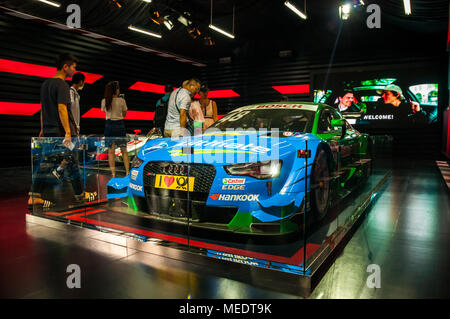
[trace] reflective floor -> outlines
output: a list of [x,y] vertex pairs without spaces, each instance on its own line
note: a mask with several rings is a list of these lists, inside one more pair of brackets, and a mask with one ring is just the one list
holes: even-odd
[[[244,275],[259,276],[255,273],[236,274],[233,280],[222,277],[216,271],[186,262],[140,252],[102,241],[101,234],[86,239],[76,227],[69,232],[25,222],[26,199],[30,180],[30,171],[25,169],[1,169],[0,176],[2,181],[0,203],[0,297],[5,298],[300,298],[296,296],[256,287],[240,282],[239,277]],[[450,273],[450,209],[449,193],[435,161],[413,161],[409,159],[397,159],[394,163],[393,178],[335,262],[312,293],[310,298],[417,298],[450,297]],[[81,269],[81,289],[68,289],[66,285],[67,274],[66,269],[69,264],[78,264]],[[366,281],[370,274],[366,270],[369,264],[379,264],[381,272],[381,288],[368,288]]]

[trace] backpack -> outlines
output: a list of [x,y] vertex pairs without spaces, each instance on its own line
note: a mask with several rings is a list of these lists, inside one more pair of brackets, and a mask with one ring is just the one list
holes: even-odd
[[157,107],[155,112],[154,119],[155,127],[164,127],[168,111],[168,100],[166,101],[165,102],[162,98],[160,101],[160,105]]

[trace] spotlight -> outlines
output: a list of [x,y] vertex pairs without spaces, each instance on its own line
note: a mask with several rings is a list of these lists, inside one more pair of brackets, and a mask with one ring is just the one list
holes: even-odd
[[164,18],[161,15],[158,10],[154,9],[152,12],[150,19],[155,23],[159,25],[163,23],[164,22]]
[[191,16],[190,15],[188,12],[184,12],[184,14],[179,16],[178,19],[178,21],[187,27],[191,24],[192,24],[192,21],[191,21],[187,18]]
[[348,20],[349,16],[350,18],[351,5],[348,3],[345,4],[340,6],[339,7],[339,15],[340,19],[344,20]]
[[171,30],[174,26],[173,22],[169,19],[169,16],[165,16],[167,17],[164,17],[164,21],[163,22],[165,26],[168,30]]
[[190,36],[194,39],[197,39],[201,34],[200,29],[199,31],[198,27],[193,26],[189,26],[188,28],[188,32]]
[[123,6],[123,1],[121,0],[111,0],[109,1],[118,7],[118,8],[122,8]]
[[205,36],[204,39],[204,44],[207,46],[213,46],[215,45],[215,41],[213,40],[211,36]]

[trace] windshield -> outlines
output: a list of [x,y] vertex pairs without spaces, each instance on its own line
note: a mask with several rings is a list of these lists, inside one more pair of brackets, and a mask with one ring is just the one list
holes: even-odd
[[291,110],[285,109],[281,110],[269,109],[262,109],[258,110],[245,110],[236,112],[236,111],[230,113],[216,122],[211,126],[220,130],[223,131],[230,128],[235,129],[247,129],[252,128],[256,130],[263,129],[269,130],[278,129],[279,131],[302,132],[311,132],[315,112],[306,110]]

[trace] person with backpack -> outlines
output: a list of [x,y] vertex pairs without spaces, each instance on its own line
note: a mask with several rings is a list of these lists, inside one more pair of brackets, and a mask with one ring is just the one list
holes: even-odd
[[165,124],[164,133],[164,137],[177,137],[187,134],[186,130],[193,134],[193,121],[189,117],[189,111],[193,97],[199,92],[201,85],[199,79],[192,78],[192,79],[184,81],[182,87],[178,88],[171,93],[169,98],[167,116]]
[[164,137],[164,128],[165,122],[167,117],[168,103],[170,97],[170,93],[174,90],[173,89],[171,85],[166,85],[165,88],[165,95],[157,101],[156,105],[156,109],[154,117],[154,127],[158,128],[161,132],[161,133]]

